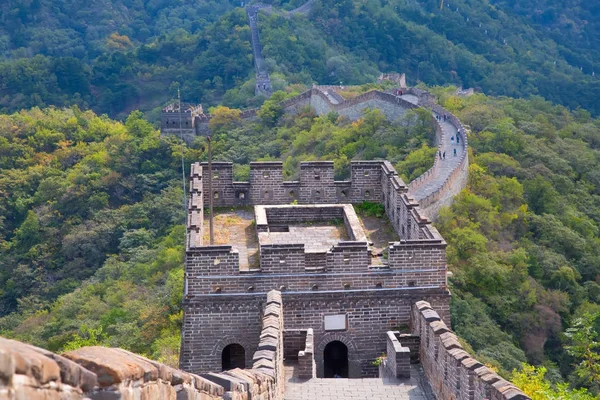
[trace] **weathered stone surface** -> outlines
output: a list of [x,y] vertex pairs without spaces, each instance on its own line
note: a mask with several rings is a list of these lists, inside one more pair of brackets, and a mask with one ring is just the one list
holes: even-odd
[[61,356],[40,348],[9,339],[0,338],[0,398],[35,399],[74,399],[83,397],[83,392],[91,389],[96,383],[96,375]]
[[256,361],[260,359],[274,360],[276,356],[276,352],[275,351],[267,350],[259,350],[254,353],[253,357],[253,361]]
[[453,348],[448,351],[448,354],[456,360],[461,361],[465,358],[469,357],[469,354],[466,352],[461,348]]
[[276,351],[278,346],[279,342],[278,340],[268,336],[266,336],[261,339],[258,345],[258,350],[265,350]]
[[433,309],[432,308],[429,302],[423,301],[417,301],[415,304],[415,305],[418,310],[431,309]]
[[450,332],[450,330],[443,321],[432,321],[430,325],[432,328],[435,334],[440,335],[447,332]]
[[439,317],[438,313],[433,310],[429,309],[425,309],[421,312],[425,318],[426,321],[429,322],[437,321],[441,320],[440,315]]
[[478,368],[483,366],[483,364],[472,358],[469,357],[462,360],[461,363],[464,367],[470,370],[474,371]]
[[448,350],[450,350],[454,348],[462,348],[462,347],[456,336],[456,335],[451,332],[447,332],[440,335],[440,339],[443,346]]
[[91,346],[78,349],[64,354],[69,359],[96,373],[100,387],[105,387],[120,383],[124,381],[132,381],[143,379],[146,381],[158,379],[158,370],[148,361],[143,361],[117,349],[109,349],[97,346]]
[[[512,384],[501,378],[480,362],[470,356],[461,346],[456,335],[436,320],[428,321],[428,312],[433,310],[425,308],[421,303],[421,309],[415,304],[413,311],[413,317],[417,319],[411,325],[418,327],[418,331],[425,335],[419,342],[420,361],[436,397],[442,400],[465,400],[482,399],[505,400],[511,399],[518,400],[525,400],[530,398]],[[388,354],[394,353],[388,349]]]

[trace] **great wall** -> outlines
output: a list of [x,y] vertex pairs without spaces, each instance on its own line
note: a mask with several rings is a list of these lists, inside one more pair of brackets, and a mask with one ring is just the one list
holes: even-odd
[[[289,115],[310,106],[319,116],[333,112],[356,121],[366,108],[379,109],[392,122],[419,106],[431,111],[438,153],[430,170],[406,185],[388,161],[352,161],[350,181],[334,181],[332,161],[302,162],[298,181],[283,181],[282,162],[251,162],[249,182],[233,182],[233,164],[214,161],[210,175],[206,163],[194,163],[191,169],[188,208],[180,370],[120,349],[86,347],[59,355],[27,344],[0,338],[0,399],[194,399],[287,400],[355,398],[441,400],[489,400],[530,399],[517,388],[468,354],[451,330],[445,241],[430,221],[466,186],[468,177],[467,131],[456,117],[435,103],[429,92],[405,87],[403,76],[391,75],[404,93],[370,91],[347,101],[331,86],[317,86],[280,104]],[[210,201],[223,209],[254,209],[241,241],[207,246],[205,207]],[[187,140],[209,133],[210,116],[204,114],[201,106],[188,106],[184,109],[164,108],[161,123],[161,133],[181,135]],[[366,202],[382,204],[393,238],[382,249],[370,240],[366,219],[357,216],[354,207]],[[272,90],[260,56],[257,21],[258,11],[274,12],[269,6],[248,6],[257,74],[257,93],[269,95]],[[242,112],[244,121],[257,118],[256,109]],[[311,1],[284,16],[309,11]],[[449,137],[462,138],[456,145]]]
[[[311,89],[280,103],[284,113],[295,114],[310,106],[318,115],[325,115],[331,112],[335,112],[352,120],[358,120],[366,109],[378,109],[391,121],[399,120],[409,110],[419,107],[423,107],[431,111],[434,130],[434,142],[438,148],[439,152],[446,153],[446,159],[442,160],[438,155],[435,156],[433,167],[408,185],[410,195],[421,204],[422,209],[431,219],[435,219],[440,208],[451,204],[452,198],[466,186],[468,177],[468,138],[467,131],[458,118],[451,113],[435,103],[433,98],[428,92],[414,88],[404,88],[402,96],[377,90],[372,90],[348,100],[337,98],[336,86],[316,86]],[[180,112],[171,108],[163,110],[161,122],[161,132],[166,135],[183,135],[186,140],[190,141],[197,136],[208,135],[211,116],[201,113],[201,109],[189,107]],[[257,118],[257,109],[242,111],[242,120],[251,121]],[[450,137],[456,137],[459,132],[460,144],[454,145]],[[179,120],[183,122],[180,130]],[[453,154],[455,148],[457,153]]]
[[[285,347],[284,310],[280,291],[271,291],[265,296],[259,343],[248,368],[237,368],[225,371],[197,374],[181,371],[121,349],[98,347],[85,347],[59,355],[30,345],[11,340],[0,338],[0,398],[8,400],[70,400],[81,399],[104,400],[218,400],[250,400],[254,399],[277,400],[292,398],[285,393],[295,393],[286,388],[286,384],[295,388],[304,385],[286,381],[284,357],[297,359],[297,375],[301,380],[315,381],[315,350],[312,329],[302,332],[287,332],[288,342],[301,349],[295,354]],[[411,318],[410,333],[402,334],[396,331],[388,331],[385,336],[387,357],[379,368],[380,375],[388,378],[388,395],[380,398],[374,388],[369,386],[369,399],[391,399],[514,400],[530,399],[513,385],[473,358],[463,350],[457,338],[427,302],[419,301],[410,307]],[[403,382],[414,370],[415,363],[423,365],[424,375],[431,385],[430,392],[410,394],[405,390],[415,390],[412,386],[401,387],[390,385],[389,380],[396,378]],[[337,382],[347,385],[348,380],[332,379],[329,386]],[[324,395],[316,395],[308,399],[324,399]],[[364,386],[369,384],[364,380],[357,380]]]
[[[378,109],[391,121],[397,121],[411,109],[422,107],[431,111],[435,135],[433,140],[440,154],[447,154],[448,158],[435,157],[433,167],[409,184],[409,192],[414,199],[418,201],[426,214],[435,220],[441,207],[450,205],[453,197],[466,187],[468,175],[467,131],[458,118],[436,103],[432,95],[426,91],[415,88],[407,88],[404,74],[382,74],[379,81],[393,81],[403,93],[398,96],[396,90],[388,91],[372,90],[347,100],[338,93],[339,87],[314,85],[311,89],[291,98],[282,101],[280,105],[286,114],[296,114],[309,106],[319,115],[324,115],[334,112],[351,120],[358,120],[366,109]],[[180,110],[171,105],[163,109],[161,116],[161,133],[165,135],[177,135],[189,143],[196,137],[210,135],[209,124],[212,116],[204,113],[201,106],[186,106]],[[286,13],[274,11],[272,6],[259,3],[247,6],[256,74],[256,94],[269,95],[272,91],[269,75],[263,59],[258,30],[258,14],[260,10],[269,13],[277,13],[287,18],[295,14],[305,14],[309,12],[312,1],[308,1],[303,6]],[[243,110],[240,117],[244,121],[256,120],[258,109]],[[457,134],[463,140],[455,147],[450,138],[457,138]]]

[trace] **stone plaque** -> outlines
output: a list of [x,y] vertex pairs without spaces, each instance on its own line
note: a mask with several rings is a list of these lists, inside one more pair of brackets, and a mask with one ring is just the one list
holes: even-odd
[[324,317],[324,325],[325,331],[329,331],[346,330],[347,328],[347,321],[346,314],[342,314],[338,315],[330,315]]

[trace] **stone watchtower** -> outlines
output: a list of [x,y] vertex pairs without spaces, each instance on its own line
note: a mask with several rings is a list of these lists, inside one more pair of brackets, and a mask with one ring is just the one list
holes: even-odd
[[[233,182],[232,163],[213,162],[212,193],[208,193],[206,164],[194,164],[192,168],[185,275],[184,316],[180,364],[182,369],[197,373],[252,365],[252,359],[261,338],[261,322],[266,293],[274,289],[282,292],[284,319],[283,347],[286,359],[293,360],[306,346],[308,336],[314,343],[314,357],[317,377],[338,376],[356,378],[377,375],[377,368],[373,363],[386,349],[387,331],[408,328],[411,320],[411,305],[420,300],[428,301],[449,325],[449,294],[446,278],[446,243],[407,193],[408,189],[388,161],[356,161],[351,164],[351,181],[334,181],[333,162],[301,162],[299,181],[283,181],[282,162],[251,162],[249,182]],[[204,242],[207,232],[203,209],[211,196],[216,207],[224,207],[248,218],[248,224],[238,232],[232,242],[207,246]],[[375,250],[353,206],[365,202],[382,204],[385,214],[381,216],[396,239]],[[231,229],[224,225],[214,231]]]
[[181,103],[181,110],[176,102],[170,104],[161,110],[161,135],[173,135],[177,136],[182,135],[187,142],[191,142],[196,135],[197,137],[196,127],[208,117],[203,113],[203,109],[201,105],[194,105]]

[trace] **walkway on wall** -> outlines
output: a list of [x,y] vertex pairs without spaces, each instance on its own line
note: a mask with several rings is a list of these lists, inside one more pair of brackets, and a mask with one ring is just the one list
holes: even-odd
[[246,7],[246,11],[249,19],[249,24],[251,32],[251,41],[256,73],[256,79],[255,94],[257,95],[262,94],[268,96],[273,93],[269,74],[262,55],[262,49],[259,38],[258,21],[258,12],[263,5],[259,4]]
[[434,399],[427,385],[422,369],[413,365],[411,369],[411,378],[405,379],[361,378],[363,379],[332,378],[328,379],[318,378],[300,382],[291,377],[292,370],[286,366],[286,379],[284,400],[371,400],[375,399],[398,400],[430,400]]
[[[423,199],[430,195],[441,187],[446,181],[454,170],[459,167],[460,161],[465,149],[462,142],[464,138],[464,131],[460,136],[461,143],[457,145],[456,140],[457,130],[455,126],[448,121],[443,121],[441,115],[433,113],[439,117],[442,128],[442,142],[440,147],[440,151],[445,154],[445,159],[439,160],[439,152],[436,156],[440,165],[437,174],[426,183],[410,193],[414,199],[418,201]],[[454,136],[454,142],[450,139]],[[456,155],[454,155],[454,149],[456,149]]]
[[411,103],[417,105],[419,104],[419,100],[417,96],[412,94],[405,94],[400,97],[403,99],[410,102]]

